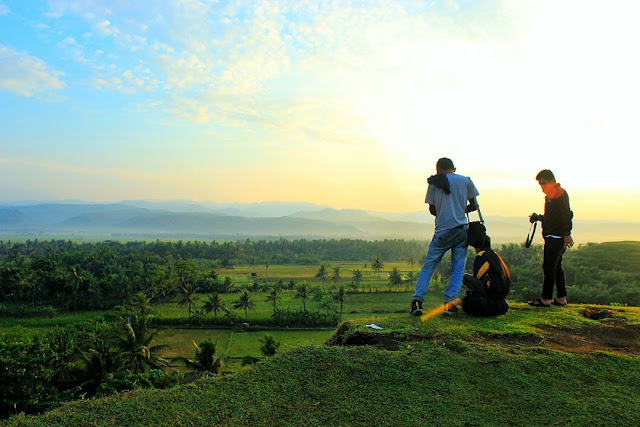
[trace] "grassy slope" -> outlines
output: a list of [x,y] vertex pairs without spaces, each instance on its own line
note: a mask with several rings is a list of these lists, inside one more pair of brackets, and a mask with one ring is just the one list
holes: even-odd
[[[72,403],[39,417],[18,417],[11,420],[12,425],[302,425],[397,425],[416,423],[451,425],[639,425],[640,395],[636,392],[640,379],[640,357],[595,351],[587,354],[568,353],[530,345],[512,344],[524,336],[544,336],[549,330],[576,333],[590,328],[607,329],[624,325],[637,333],[640,313],[638,308],[614,308],[617,317],[603,321],[584,319],[580,307],[537,309],[516,305],[505,317],[498,319],[477,319],[461,314],[453,318],[435,318],[423,324],[416,318],[400,315],[380,320],[383,331],[373,332],[364,326],[369,319],[349,322],[342,334],[365,333],[392,336],[398,344],[395,351],[366,347],[314,346],[296,349],[262,362],[252,369],[231,377],[205,380],[168,391],[147,390],[91,401]],[[509,346],[479,339],[487,336],[515,339]]]

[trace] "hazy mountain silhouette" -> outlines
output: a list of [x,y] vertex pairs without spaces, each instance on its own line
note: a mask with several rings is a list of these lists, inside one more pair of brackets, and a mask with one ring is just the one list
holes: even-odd
[[[393,238],[427,240],[433,235],[433,216],[426,212],[389,213],[352,209],[336,209],[309,203],[267,202],[261,203],[203,203],[188,201],[127,201],[119,203],[76,203],[0,204],[0,236],[74,236],[156,238],[163,237],[199,239],[221,239],[285,237],[292,238],[345,238],[378,239]],[[640,240],[640,222],[586,221],[575,220],[574,225],[574,238],[578,243],[626,240]],[[523,242],[529,229],[528,218],[486,216],[485,220],[488,231],[494,242]],[[543,241],[538,233],[537,242]]]

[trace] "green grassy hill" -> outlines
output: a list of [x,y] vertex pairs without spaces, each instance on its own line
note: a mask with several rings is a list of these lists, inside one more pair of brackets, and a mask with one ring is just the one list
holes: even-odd
[[506,316],[494,319],[472,318],[460,313],[450,318],[436,317],[424,323],[403,313],[375,321],[383,330],[373,330],[366,326],[372,319],[349,320],[340,327],[326,345],[300,348],[263,361],[250,370],[231,376],[207,379],[169,390],[143,390],[106,398],[68,404],[38,417],[17,416],[9,420],[9,425],[294,425],[429,425],[486,426],[597,425],[636,426],[640,424],[640,315],[640,308],[575,306],[542,309],[514,303]]
[[592,244],[582,245],[579,251],[568,251],[567,258],[580,265],[589,268],[595,269],[595,271],[616,271],[629,274],[636,280],[640,279],[640,271],[637,270],[640,263],[640,242],[634,241],[625,241],[621,242],[607,242],[599,244]]

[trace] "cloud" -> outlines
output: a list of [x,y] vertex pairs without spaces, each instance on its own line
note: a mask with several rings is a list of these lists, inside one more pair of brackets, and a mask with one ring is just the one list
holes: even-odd
[[98,32],[100,34],[104,36],[108,36],[111,35],[116,34],[120,31],[117,28],[113,27],[110,21],[105,19],[100,21],[95,24],[95,28]]
[[[601,3],[570,0],[558,5],[555,1],[391,2],[383,0],[328,2],[266,1],[174,1],[152,0],[140,4],[97,0],[87,2],[50,0],[52,11],[78,17],[104,37],[92,47],[105,53],[91,56],[95,87],[136,95],[132,110],[151,111],[154,107],[180,120],[263,135],[269,140],[284,145],[328,143],[344,146],[385,146],[408,163],[448,148],[462,160],[474,165],[471,147],[478,143],[501,148],[486,167],[501,168],[525,146],[534,146],[543,140],[580,141],[586,149],[594,151],[614,132],[607,144],[621,149],[637,140],[633,102],[638,98],[638,61],[634,61],[634,41],[640,36],[630,3],[614,1],[615,7],[604,7]],[[559,158],[571,157],[573,148],[568,144],[556,146]],[[545,162],[544,154],[531,153],[532,163]]]
[[66,84],[60,78],[64,74],[62,71],[52,70],[49,67],[43,60],[32,56],[25,52],[18,52],[0,44],[0,88],[17,93],[24,96],[29,97],[36,95],[45,95],[50,94],[54,91],[65,88]]
[[22,166],[35,169],[46,170],[64,173],[71,173],[80,175],[106,177],[113,177],[125,179],[135,179],[151,181],[170,181],[176,179],[176,177],[166,174],[144,172],[132,169],[112,168],[90,168],[62,162],[50,161],[42,161],[9,157],[0,157],[0,163],[4,163],[10,165]]
[[7,15],[11,13],[11,11],[8,6],[6,6],[1,0],[0,2],[0,16]]

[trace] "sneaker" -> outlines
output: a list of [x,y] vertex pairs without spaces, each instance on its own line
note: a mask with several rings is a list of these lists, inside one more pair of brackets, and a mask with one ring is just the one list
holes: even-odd
[[417,300],[413,300],[411,303],[411,314],[417,316],[423,314],[422,301]]
[[[454,304],[449,303],[445,303],[445,310],[443,311],[443,315],[450,316],[455,314],[459,311],[458,307]],[[448,305],[448,309],[447,307]]]

